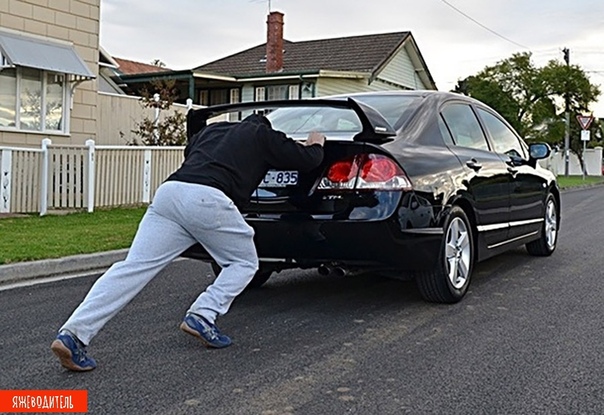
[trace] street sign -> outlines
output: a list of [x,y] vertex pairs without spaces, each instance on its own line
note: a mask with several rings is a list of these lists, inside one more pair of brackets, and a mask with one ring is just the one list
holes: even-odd
[[590,131],[588,130],[582,130],[581,133],[581,140],[584,141],[590,141]]
[[583,130],[587,130],[591,124],[594,118],[593,115],[577,115],[577,119]]

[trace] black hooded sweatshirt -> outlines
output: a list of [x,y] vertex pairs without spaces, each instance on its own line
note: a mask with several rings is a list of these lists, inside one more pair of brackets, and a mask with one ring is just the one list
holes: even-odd
[[284,133],[272,129],[270,122],[266,117],[254,114],[237,123],[225,122],[212,123],[191,138],[185,149],[185,159],[180,168],[168,177],[167,181],[171,180],[206,185],[219,189],[232,200],[239,209],[249,204],[249,199],[270,168],[278,169],[308,171],[318,166],[323,161],[323,147],[318,144],[304,146],[289,138]]

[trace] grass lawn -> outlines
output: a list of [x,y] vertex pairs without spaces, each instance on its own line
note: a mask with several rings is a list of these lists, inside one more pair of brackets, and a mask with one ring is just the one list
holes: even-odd
[[589,185],[604,183],[604,176],[586,176],[584,180],[582,176],[565,176],[561,175],[557,177],[559,185],[562,189],[565,189],[573,187],[579,187]]
[[107,251],[129,247],[137,228],[139,222],[145,212],[145,208],[99,210],[92,213],[74,213],[63,215],[50,215],[41,217],[32,215],[0,219],[0,264],[60,257],[79,254]]

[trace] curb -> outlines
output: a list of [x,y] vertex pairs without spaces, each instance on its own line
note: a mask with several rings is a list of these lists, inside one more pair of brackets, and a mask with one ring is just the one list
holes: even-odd
[[99,253],[78,255],[61,258],[18,263],[5,265],[0,265],[0,285],[8,283],[12,283],[42,277],[50,277],[65,274],[97,271],[101,272],[108,268],[114,263],[122,260],[127,256],[128,249],[119,250]]

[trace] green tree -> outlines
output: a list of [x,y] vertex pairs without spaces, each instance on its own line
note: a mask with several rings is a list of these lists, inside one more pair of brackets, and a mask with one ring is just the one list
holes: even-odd
[[151,82],[151,89],[145,88],[141,91],[141,97],[140,102],[143,107],[153,109],[155,114],[153,118],[148,117],[144,117],[141,121],[136,123],[136,128],[130,131],[136,136],[129,144],[136,145],[142,144],[152,146],[174,146],[186,144],[186,115],[180,111],[174,111],[160,119],[159,115],[162,111],[169,110],[178,96],[178,91],[175,87],[175,80],[156,80]]
[[[518,53],[492,66],[487,67],[477,74],[459,81],[453,91],[476,98],[495,109],[524,137],[530,141],[544,141],[557,146],[563,146],[565,131],[565,119],[566,99],[568,98],[571,121],[570,148],[581,159],[582,144],[580,138],[580,129],[576,121],[576,115],[589,113],[589,105],[597,100],[600,92],[597,86],[591,83],[583,70],[578,66],[565,64],[552,60],[545,66],[540,68],[535,66],[531,59],[531,53]],[[593,124],[592,138],[599,128],[598,123]]]

